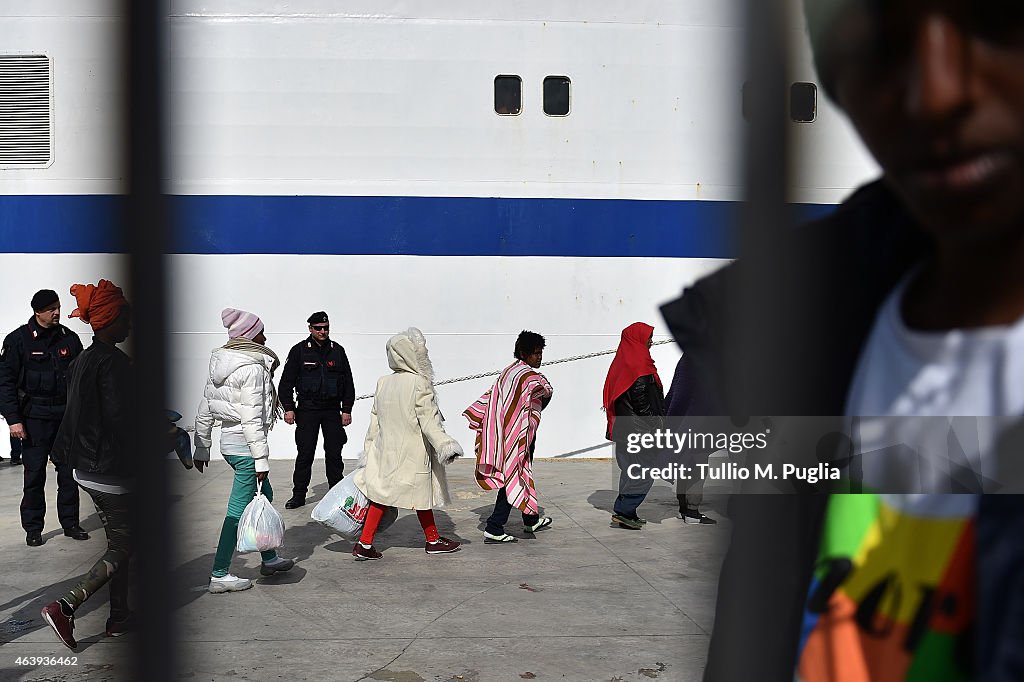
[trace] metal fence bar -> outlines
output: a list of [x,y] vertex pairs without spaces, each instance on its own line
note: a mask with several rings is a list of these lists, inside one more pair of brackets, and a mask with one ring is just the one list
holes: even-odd
[[134,403],[135,451],[138,475],[132,529],[136,568],[135,575],[145,577],[136,581],[140,632],[135,646],[136,664],[127,679],[159,682],[175,680],[179,646],[172,620],[174,599],[180,588],[174,580],[175,534],[170,515],[169,483],[161,443],[166,427],[163,410],[166,405],[167,347],[165,260],[169,231],[167,201],[162,193],[164,121],[162,48],[165,44],[163,32],[168,13],[164,1],[126,2],[122,3],[122,41],[126,80],[124,118],[127,123],[126,153],[128,189],[122,226],[123,242],[130,256],[130,290],[134,306],[133,326],[136,399]]

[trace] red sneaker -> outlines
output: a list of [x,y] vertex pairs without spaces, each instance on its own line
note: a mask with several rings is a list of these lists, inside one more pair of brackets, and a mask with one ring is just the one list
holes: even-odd
[[64,645],[73,651],[77,649],[77,643],[73,636],[74,624],[74,614],[69,615],[65,614],[61,604],[57,600],[43,607],[41,611],[42,618],[47,622]]
[[460,548],[461,543],[442,537],[441,537],[435,542],[425,542],[425,552],[428,554],[435,554],[450,553],[458,551]]
[[376,560],[382,558],[382,553],[376,550],[372,545],[368,548],[364,547],[360,542],[357,542],[354,547],[352,553],[356,561]]

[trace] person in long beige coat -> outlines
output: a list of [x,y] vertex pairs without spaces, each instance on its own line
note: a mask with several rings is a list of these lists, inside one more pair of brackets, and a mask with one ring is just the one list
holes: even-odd
[[450,501],[444,466],[463,454],[460,444],[445,432],[433,387],[433,372],[423,334],[415,327],[390,338],[387,343],[388,361],[393,373],[378,379],[367,435],[364,446],[366,465],[354,473],[354,483],[370,502],[362,535],[352,550],[356,560],[374,560],[383,555],[372,546],[375,532],[386,508],[391,506],[416,510],[426,538],[425,551],[428,555],[458,551],[460,543],[438,536],[432,510]]

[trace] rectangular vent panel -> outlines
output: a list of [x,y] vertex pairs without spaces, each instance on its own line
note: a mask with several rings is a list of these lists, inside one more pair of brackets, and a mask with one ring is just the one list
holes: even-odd
[[50,58],[44,55],[0,55],[0,166],[44,166],[50,162],[52,155],[52,128]]

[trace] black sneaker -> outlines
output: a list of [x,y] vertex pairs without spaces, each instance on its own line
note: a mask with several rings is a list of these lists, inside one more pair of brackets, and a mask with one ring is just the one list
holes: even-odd
[[78,525],[63,529],[63,535],[80,541],[88,540],[90,536],[87,532]]
[[631,530],[642,530],[643,524],[638,517],[631,517],[618,514],[614,514],[612,517],[612,524],[613,526],[617,524],[620,528]]
[[132,613],[122,619],[116,620],[112,618],[107,618],[105,630],[106,634],[111,637],[118,637],[136,629],[136,623],[135,614]]
[[277,557],[276,559],[270,562],[261,562],[260,572],[262,576],[271,576],[277,573],[287,572],[293,568],[295,563],[293,559],[285,559],[281,557]]
[[685,509],[680,511],[679,514],[685,524],[698,525],[714,525],[718,523],[717,520],[711,518],[703,514],[696,510]]

